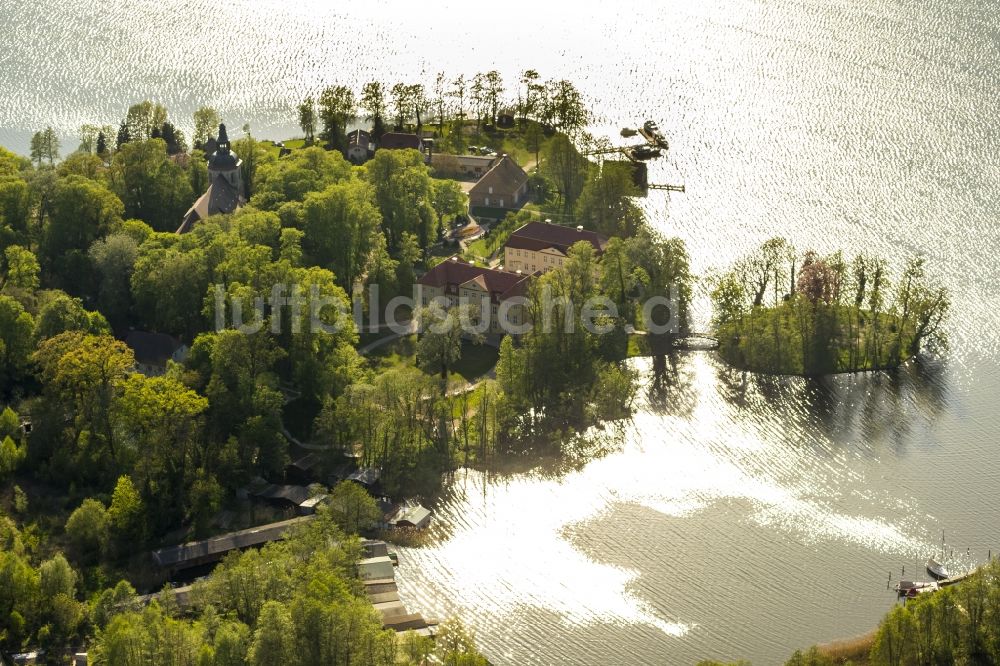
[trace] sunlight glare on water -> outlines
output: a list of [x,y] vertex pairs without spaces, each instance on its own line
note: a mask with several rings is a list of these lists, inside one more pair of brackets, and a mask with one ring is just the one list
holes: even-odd
[[[51,124],[63,135],[63,153],[73,150],[81,123],[118,124],[130,104],[147,97],[162,102],[187,133],[196,107],[212,104],[232,127],[249,123],[258,137],[285,138],[297,134],[295,105],[331,82],[359,89],[367,80],[432,84],[438,71],[469,76],[495,67],[505,76],[511,98],[523,69],[575,81],[593,110],[592,133],[617,142],[620,128],[654,118],[670,142],[668,158],[650,165],[650,181],[686,185],[685,194],[652,193],[640,204],[657,229],[684,239],[698,276],[723,268],[771,236],[784,235],[801,250],[879,253],[896,268],[918,254],[952,295],[951,350],[945,360],[916,363],[896,373],[813,381],[754,377],[728,371],[711,352],[679,356],[663,390],[656,390],[643,360],[643,395],[616,448],[570,469],[540,461],[509,472],[460,471],[434,506],[433,545],[402,551],[398,581],[407,607],[426,614],[460,615],[492,661],[499,664],[691,664],[706,658],[781,664],[796,647],[868,632],[895,600],[885,589],[889,572],[918,575],[946,529],[949,541],[972,562],[1000,549],[1000,462],[995,447],[1000,438],[1000,269],[997,265],[1000,194],[1000,17],[995,1],[738,0],[550,3],[511,0],[501,10],[452,0],[430,4],[259,0],[133,0],[0,0],[0,144],[25,153],[31,133]],[[698,286],[694,320],[700,330],[711,323],[705,279]]]
[[[802,447],[781,439],[777,414],[744,413],[716,388],[720,367],[701,353],[684,360],[681,378],[687,409],[660,412],[645,404],[627,432],[621,452],[587,463],[581,470],[548,476],[538,471],[488,480],[479,472],[464,471],[452,485],[452,495],[436,507],[440,545],[402,551],[399,579],[402,594],[434,613],[478,617],[483,628],[501,620],[507,628],[493,649],[515,656],[514,663],[534,660],[537,644],[520,644],[516,636],[530,635],[537,611],[553,613],[567,627],[597,623],[646,636],[654,628],[671,654],[699,654],[677,644],[702,630],[699,616],[688,616],[672,601],[695,583],[713,588],[710,580],[682,581],[692,566],[684,549],[698,540],[719,541],[720,535],[705,532],[699,521],[715,507],[744,507],[746,516],[729,527],[772,542],[747,556],[760,562],[765,577],[767,565],[777,569],[792,564],[796,556],[785,551],[788,543],[819,553],[831,546],[912,562],[935,548],[926,536],[914,536],[930,518],[914,514],[910,501],[899,502],[891,495],[862,491],[869,483],[857,469],[858,453],[839,451],[819,434],[797,431],[788,437],[803,437]],[[643,575],[679,577],[669,596],[652,604],[637,595],[639,573],[626,566],[637,548],[655,553],[656,568]],[[651,519],[617,525],[606,533],[592,526],[638,510],[687,523],[686,534],[650,534]],[[717,575],[733,566],[726,552],[705,554]],[[785,601],[803,610],[813,602],[807,597]],[[482,638],[493,641],[496,633],[486,628]],[[608,567],[620,556],[625,569]]]

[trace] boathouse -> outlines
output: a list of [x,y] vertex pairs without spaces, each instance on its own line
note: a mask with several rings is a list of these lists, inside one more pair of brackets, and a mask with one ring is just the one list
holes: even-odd
[[152,554],[153,561],[158,567],[174,572],[193,567],[220,561],[229,552],[260,546],[269,542],[284,539],[291,529],[315,517],[308,515],[228,533],[207,539],[154,550]]
[[412,505],[400,507],[396,513],[389,521],[390,526],[395,527],[406,527],[419,529],[423,529],[429,526],[431,518],[431,511],[417,503]]

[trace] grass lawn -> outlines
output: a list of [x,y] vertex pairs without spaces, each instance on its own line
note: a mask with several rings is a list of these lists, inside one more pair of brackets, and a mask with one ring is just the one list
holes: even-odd
[[490,256],[490,248],[488,245],[491,240],[487,237],[483,237],[469,244],[468,248],[464,254],[468,258],[474,258],[482,260],[488,260]]
[[[451,374],[452,379],[460,378],[466,382],[475,381],[490,371],[497,363],[499,351],[490,345],[478,345],[467,342],[462,342],[462,357],[452,369]],[[374,370],[383,372],[391,369],[403,367],[413,367],[416,362],[416,335],[410,335],[396,340],[375,349],[367,356],[369,364]]]
[[500,252],[510,236],[515,230],[533,218],[531,212],[527,205],[515,213],[509,213],[499,222],[491,227],[487,235],[469,244],[464,256],[468,259],[488,259],[496,253]]
[[273,141],[269,140],[260,140],[259,145],[267,151],[269,155],[271,155],[276,158],[279,157],[280,149]]
[[[369,332],[365,330],[359,334],[359,341],[357,346],[361,347],[386,337],[393,335],[395,334],[391,329],[387,328],[376,332]],[[372,353],[377,353],[377,349]]]
[[[456,151],[453,133],[454,125],[447,122],[439,137],[440,152],[467,152],[467,147],[471,145],[479,147],[487,146],[499,154],[507,153],[517,162],[522,165],[534,160],[534,151],[528,147],[523,130],[520,126],[505,129],[499,128],[492,128],[488,131],[484,130],[477,132],[475,120],[467,120],[464,128],[461,143],[464,149]],[[540,145],[540,149],[547,140],[546,136]]]
[[467,382],[471,382],[481,377],[491,370],[497,363],[499,353],[496,348],[485,344],[477,345],[470,343],[462,342],[462,357],[452,370],[453,374],[460,376]]
[[[280,149],[273,140],[261,140],[259,143],[267,152],[275,157],[278,157],[280,153]],[[296,139],[283,140],[284,147],[292,150],[304,148],[305,146],[305,139],[300,138]]]
[[415,362],[416,348],[416,335],[409,335],[388,343],[371,351],[367,357],[372,368],[380,371],[384,371],[400,367],[413,366]]
[[428,271],[442,261],[460,252],[459,246],[449,246],[441,243],[428,248],[427,257],[425,263]]

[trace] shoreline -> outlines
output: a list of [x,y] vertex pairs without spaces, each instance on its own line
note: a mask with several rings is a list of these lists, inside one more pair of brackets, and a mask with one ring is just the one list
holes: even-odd
[[874,368],[869,368],[812,374],[792,373],[784,373],[739,366],[728,361],[720,351],[719,358],[729,369],[741,372],[746,372],[770,377],[781,378],[822,379],[824,378],[872,373],[887,372],[901,369],[917,360],[918,355],[911,355],[897,365]]
[[849,660],[858,666],[862,666],[869,663],[869,655],[878,630],[877,626],[869,632],[849,638],[838,639],[815,645],[817,651],[830,658],[842,662]]

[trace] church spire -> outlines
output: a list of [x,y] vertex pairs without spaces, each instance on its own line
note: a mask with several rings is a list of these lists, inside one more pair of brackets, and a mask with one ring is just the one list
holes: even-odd
[[217,140],[217,144],[218,150],[224,152],[228,152],[230,147],[226,129],[225,124],[219,124],[219,132]]

